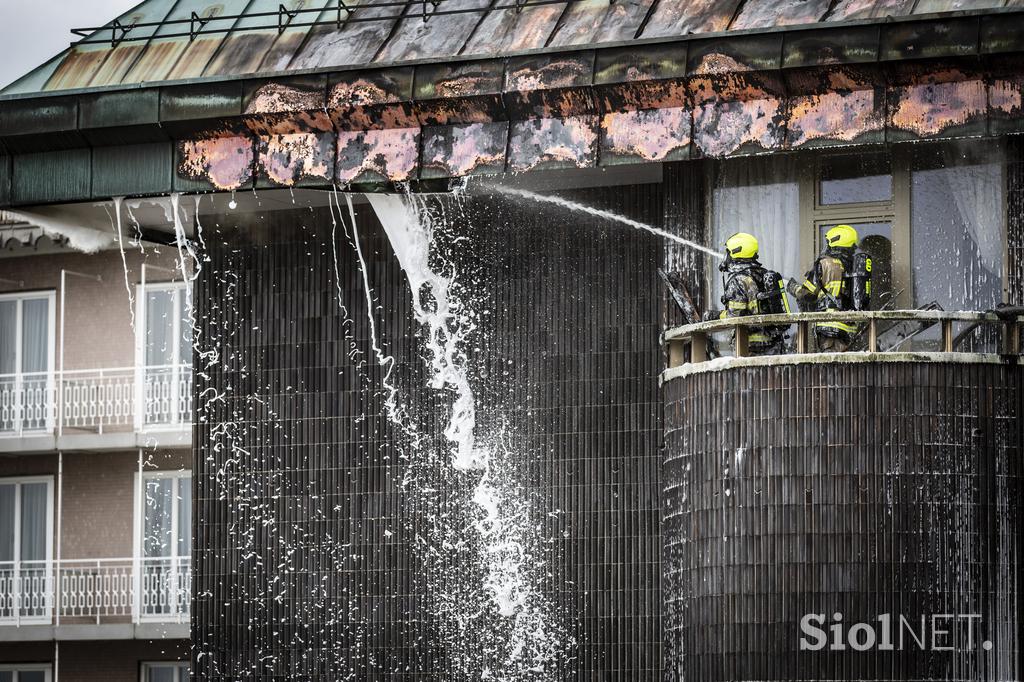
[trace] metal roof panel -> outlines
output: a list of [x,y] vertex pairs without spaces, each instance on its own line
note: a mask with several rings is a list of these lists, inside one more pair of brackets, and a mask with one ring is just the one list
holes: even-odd
[[[502,58],[523,51],[578,46],[621,45],[635,40],[670,39],[709,33],[740,32],[768,33],[781,27],[901,17],[900,29],[929,43],[906,57],[919,56],[928,48],[937,56],[961,54],[961,48],[942,47],[943,32],[930,13],[974,12],[1024,6],[1024,0],[837,0],[831,8],[828,0],[283,0],[149,0],[93,32],[72,48],[5,90],[4,95],[210,78],[264,76],[286,72],[346,68],[458,57]],[[785,58],[787,64],[829,59],[829,53],[850,53],[841,46],[811,41],[801,48],[805,55]],[[955,23],[958,16],[941,19]]]
[[[351,16],[343,9],[340,23],[338,9],[325,9],[317,21],[329,22],[333,19],[335,23],[313,27],[305,43],[293,58],[289,68],[297,70],[370,63],[380,50],[401,13],[401,8],[393,6],[393,0],[346,0],[346,5],[354,10]],[[358,21],[349,20],[358,15]]]
[[[148,41],[156,32],[158,22],[165,20],[172,5],[163,0],[149,0],[106,24],[104,28],[92,34],[88,39],[96,40],[110,36],[111,42],[79,44],[73,47],[68,58],[47,84],[46,90],[55,90],[102,86],[120,83],[124,76],[144,51]],[[128,42],[119,39],[131,37],[132,41]]]
[[883,18],[887,16],[903,16],[911,13],[916,0],[840,0],[827,17],[826,21],[835,21],[873,19]]
[[653,0],[618,0],[614,2],[607,0],[582,0],[570,4],[565,12],[553,37],[548,43],[552,46],[580,46],[603,42],[617,42],[633,39],[641,24],[651,8]]
[[643,37],[657,37],[682,36],[695,33],[716,32],[727,30],[742,0],[662,0],[655,8],[643,33]]
[[829,7],[831,0],[762,0],[758,2],[746,2],[735,19],[730,26],[730,30],[738,30],[810,23],[816,22],[823,18]]
[[[410,11],[412,15],[402,19],[394,35],[386,43],[376,58],[379,62],[394,62],[418,59],[451,57],[459,54],[490,4],[490,0],[441,0],[434,11],[441,12],[424,20],[421,9]],[[461,14],[446,14],[442,13],[460,10],[482,10]],[[422,6],[429,9],[429,2]]]
[[487,14],[463,50],[464,55],[488,55],[539,48],[545,46],[566,6],[562,1],[544,5],[524,6],[520,12],[513,9],[494,9]]

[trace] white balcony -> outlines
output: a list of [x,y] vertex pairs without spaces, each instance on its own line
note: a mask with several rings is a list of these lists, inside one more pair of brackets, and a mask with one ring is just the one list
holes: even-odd
[[189,557],[163,557],[159,558],[78,560],[23,562],[0,562],[0,640],[7,627],[143,624],[185,624],[189,622],[191,586],[191,562]]
[[188,431],[192,418],[192,368],[186,364],[158,366],[66,371],[53,373],[0,375],[0,440],[15,438],[33,440],[40,443],[47,437],[117,434],[126,435],[146,435],[149,443],[158,438],[160,433]]

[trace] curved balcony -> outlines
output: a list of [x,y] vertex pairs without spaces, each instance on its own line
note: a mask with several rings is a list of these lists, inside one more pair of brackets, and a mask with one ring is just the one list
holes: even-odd
[[[662,336],[668,348],[668,368],[663,376],[665,380],[695,372],[724,368],[773,364],[801,364],[811,362],[863,362],[948,361],[998,363],[1012,362],[1021,355],[1021,328],[1024,323],[1024,309],[1014,307],[986,313],[921,310],[822,312],[750,316],[702,322],[669,329]],[[814,323],[840,321],[857,325],[861,328],[848,352],[815,352],[812,339]],[[774,325],[790,326],[792,333],[787,342],[787,352],[781,355],[751,355],[748,342],[750,328]]]
[[[996,314],[931,311],[905,311],[749,317],[689,325],[665,333],[671,364],[663,376],[665,445],[662,469],[666,667],[674,679],[800,681],[829,679],[884,680],[1020,680],[1020,534],[1024,525],[1024,476],[1019,461],[1024,442],[1024,364],[1020,360],[1021,317],[1015,309]],[[855,321],[864,327],[851,353],[814,353],[813,323],[828,320]],[[752,326],[793,323],[787,355],[749,356],[745,337]],[[837,625],[843,636],[836,646],[823,646],[803,624]],[[736,355],[712,357],[715,333],[722,351],[736,349]]]

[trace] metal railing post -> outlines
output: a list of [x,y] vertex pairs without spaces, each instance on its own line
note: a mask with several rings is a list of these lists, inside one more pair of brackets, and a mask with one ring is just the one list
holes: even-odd
[[57,402],[56,411],[58,437],[63,436],[63,396],[65,361],[64,357],[65,339],[65,313],[66,291],[66,279],[67,271],[62,268],[60,282],[60,328],[59,363],[60,365],[57,382]]
[[63,496],[63,482],[64,464],[63,451],[58,451],[57,499],[56,504],[56,529],[55,550],[56,558],[54,569],[53,599],[55,612],[55,625],[60,626],[62,596],[62,591],[60,582],[61,578],[60,572],[62,556],[62,518]]
[[[133,593],[131,597],[132,623],[139,624],[141,614],[142,585],[141,566],[141,555],[144,550],[144,544],[141,540],[144,525],[140,525],[135,531],[138,544],[138,549],[133,553],[132,564],[132,588]],[[139,448],[137,454],[137,466],[138,486],[136,494],[140,497],[133,502],[143,515],[145,509],[144,502],[146,498],[146,483],[143,477],[143,450]],[[142,505],[138,506],[141,499]]]

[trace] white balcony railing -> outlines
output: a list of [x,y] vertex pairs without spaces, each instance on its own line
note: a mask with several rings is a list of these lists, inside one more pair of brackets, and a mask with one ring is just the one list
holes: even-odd
[[191,565],[189,556],[163,558],[72,560],[41,562],[0,562],[0,627],[32,625],[142,622],[187,623],[189,619],[191,586]]
[[17,436],[66,431],[100,433],[112,431],[139,431],[186,427],[191,424],[192,401],[192,371],[189,365],[160,366],[68,371],[55,373],[0,375],[0,436]]

